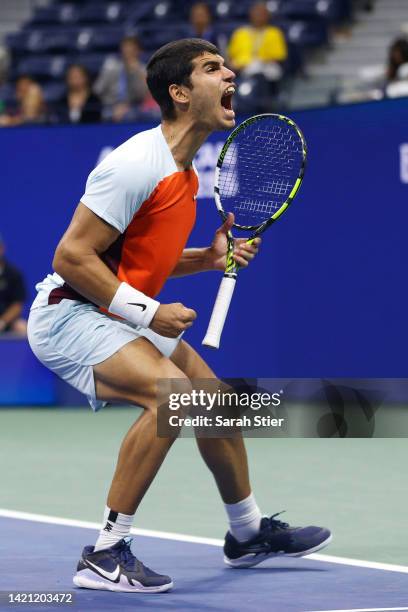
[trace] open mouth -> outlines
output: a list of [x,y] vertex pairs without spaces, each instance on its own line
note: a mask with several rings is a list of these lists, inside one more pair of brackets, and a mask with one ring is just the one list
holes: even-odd
[[235,87],[231,85],[225,91],[221,99],[221,104],[224,109],[228,115],[232,117],[236,115],[235,114],[232,108],[232,99],[235,92]]

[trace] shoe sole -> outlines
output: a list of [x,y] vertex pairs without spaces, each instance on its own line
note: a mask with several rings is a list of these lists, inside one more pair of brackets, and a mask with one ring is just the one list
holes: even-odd
[[161,593],[170,590],[173,586],[173,582],[158,586],[148,587],[149,586],[144,586],[140,583],[137,585],[132,586],[127,582],[112,582],[100,576],[98,576],[90,570],[82,570],[73,577],[73,582],[76,587],[97,590],[106,590],[116,592],[128,592],[151,593]]
[[230,559],[224,555],[224,562],[229,566],[235,568],[247,568],[255,566],[270,558],[277,557],[302,557],[318,551],[327,546],[332,540],[332,534],[328,538],[316,546],[301,552],[293,553],[287,553],[281,552],[275,553],[257,554],[253,553],[248,555],[245,555],[237,559]]

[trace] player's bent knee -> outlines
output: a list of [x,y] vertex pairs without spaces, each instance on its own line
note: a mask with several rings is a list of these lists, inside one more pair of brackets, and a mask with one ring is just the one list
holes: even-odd
[[136,388],[132,396],[132,403],[142,406],[148,412],[156,417],[158,408],[168,405],[170,395],[176,393],[190,393],[192,389],[191,383],[188,377],[178,368],[173,364],[166,360],[156,372],[156,375],[144,389]]

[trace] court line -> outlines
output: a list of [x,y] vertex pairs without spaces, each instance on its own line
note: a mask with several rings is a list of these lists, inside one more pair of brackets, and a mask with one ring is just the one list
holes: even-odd
[[[0,508],[0,517],[25,520],[44,523],[67,526],[100,530],[102,524],[95,522],[78,520],[39,514],[29,513],[21,511],[16,511]],[[223,540],[219,539],[187,535],[170,532],[166,532],[142,529],[138,528],[132,528],[131,533],[135,535],[188,542],[193,543],[217,546],[223,546]]]
[[307,611],[310,612],[379,612],[400,611],[408,611],[408,607],[393,607],[391,608],[373,608],[357,609],[337,610],[339,609],[334,610],[314,611]]
[[[0,517],[15,519],[73,527],[100,530],[100,523],[52,516],[5,509],[0,508]],[[353,559],[315,553],[307,556],[308,559],[320,562],[337,564],[403,573],[408,573],[408,566]],[[220,539],[188,535],[176,533],[151,530],[136,528],[132,528],[130,532],[134,535],[194,543],[197,544],[202,544],[220,547],[224,545],[224,541]],[[315,611],[318,612],[363,612],[358,610],[347,611],[338,610],[334,611]],[[408,608],[390,608],[385,610],[408,610]]]

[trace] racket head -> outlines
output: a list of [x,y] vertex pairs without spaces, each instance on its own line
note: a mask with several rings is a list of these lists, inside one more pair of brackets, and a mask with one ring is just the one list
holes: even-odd
[[214,192],[216,205],[224,221],[230,211],[235,215],[234,227],[259,234],[282,215],[292,202],[303,180],[307,155],[307,148],[304,136],[294,121],[284,115],[276,114],[260,114],[247,119],[234,129],[226,141],[220,153],[216,166]]

